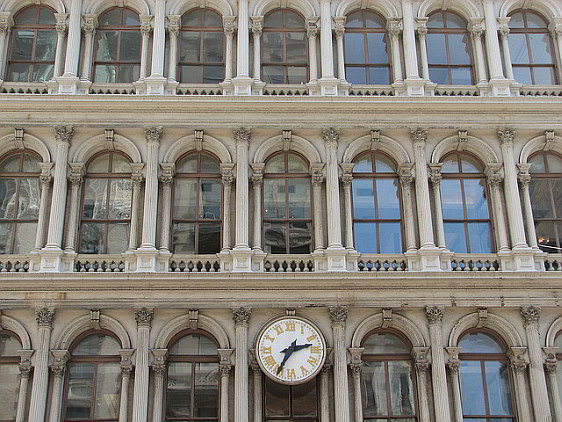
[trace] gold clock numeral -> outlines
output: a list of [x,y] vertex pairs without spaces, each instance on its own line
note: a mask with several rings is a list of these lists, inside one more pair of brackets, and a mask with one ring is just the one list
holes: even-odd
[[263,358],[263,360],[264,364],[269,367],[272,367],[277,365],[277,363],[273,357],[271,356],[267,356]]
[[260,349],[260,353],[265,354],[270,354],[270,356],[272,352],[272,348],[270,347],[262,346]]
[[318,354],[322,353],[321,352],[321,347],[319,346],[311,346],[310,349],[311,353]]
[[287,321],[289,322],[285,322],[286,328],[285,326],[285,330],[289,332],[290,331],[292,332],[296,330],[295,322]]
[[311,355],[307,361],[309,363],[314,367],[318,362],[318,359],[312,356]]
[[318,335],[314,334],[312,335],[308,337],[307,336],[307,341],[309,341],[309,342],[317,338],[317,336]]
[[274,342],[275,340],[275,338],[268,335],[266,335],[265,334],[264,339],[268,339],[269,341]]
[[304,334],[304,325],[301,324],[300,327],[301,334]]
[[296,374],[295,369],[288,369],[287,376],[288,379],[292,379],[296,378]]
[[304,366],[300,366],[301,373],[303,377],[307,375],[309,372]]
[[283,333],[284,331],[283,327],[279,324],[273,327],[277,334],[279,335]]

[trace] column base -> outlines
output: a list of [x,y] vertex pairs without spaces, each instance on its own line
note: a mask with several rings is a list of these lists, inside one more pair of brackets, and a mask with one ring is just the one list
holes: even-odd
[[311,96],[320,96],[320,87],[317,79],[309,81],[307,84],[306,83],[308,90],[308,95]]
[[253,251],[248,247],[238,247],[230,251],[230,255],[232,260],[232,272],[252,272],[252,259]]
[[346,263],[347,271],[358,271],[358,260],[361,254],[354,249],[346,249],[347,254],[346,259]]
[[441,256],[444,252],[442,250],[434,246],[428,247],[423,247],[418,250],[419,263],[418,266],[418,271],[442,271],[441,262]]
[[486,81],[482,81],[475,85],[478,90],[479,94],[481,97],[490,96],[490,87],[488,82]]
[[64,75],[56,78],[57,88],[57,93],[61,95],[83,95],[89,93],[89,89],[92,83],[91,81],[87,81],[81,80],[76,76],[72,75]]
[[250,95],[256,96],[263,95],[263,92],[266,85],[266,83],[265,83],[260,80],[255,80],[253,81],[252,90],[252,94]]
[[346,258],[348,252],[344,247],[338,246],[340,247],[328,247],[324,252],[326,259],[326,271],[331,272],[338,272],[347,271]]
[[232,79],[232,83],[234,95],[247,96],[252,95],[252,85],[254,81],[251,77],[237,77]]
[[263,272],[264,270],[264,265],[265,259],[267,255],[263,250],[259,249],[253,249],[252,262],[252,271],[255,272]]
[[166,88],[168,83],[167,79],[161,76],[151,76],[144,79],[144,83],[146,88],[146,95],[166,95]]
[[407,96],[424,96],[426,95],[425,91],[425,87],[428,82],[424,80],[419,78],[417,79],[404,79],[404,91]]
[[514,82],[513,80],[503,79],[490,79],[489,83],[490,91],[490,96],[501,97],[506,97],[511,96],[511,86]]
[[394,92],[394,96],[405,96],[406,94],[406,92],[403,80],[399,80],[391,84],[392,87]]
[[524,248],[513,248],[511,252],[512,256],[512,264],[513,266],[512,271],[536,271],[535,263],[535,259],[536,251],[529,247]]
[[228,96],[232,96],[234,93],[234,88],[232,83],[232,79],[226,79],[222,82],[218,84],[222,90],[222,94]]
[[335,78],[320,78],[318,82],[320,89],[320,95],[325,96],[338,96],[339,80]]
[[338,88],[338,95],[341,96],[347,96],[349,95],[352,84],[348,82],[345,79],[341,80],[340,78]]
[[154,248],[149,248],[143,249],[142,247],[132,252],[136,258],[136,272],[155,272],[160,270],[158,263],[158,259],[160,254],[159,251]]
[[39,251],[40,261],[39,272],[60,272],[64,271],[64,262],[63,264],[64,253],[62,249],[55,247],[46,247]]

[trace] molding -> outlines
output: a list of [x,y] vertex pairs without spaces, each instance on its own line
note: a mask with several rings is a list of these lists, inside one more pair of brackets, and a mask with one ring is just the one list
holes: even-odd
[[359,348],[363,340],[368,333],[376,329],[381,328],[388,323],[388,327],[399,331],[407,337],[413,347],[425,347],[427,343],[421,331],[413,321],[405,317],[393,312],[390,321],[385,320],[383,312],[371,316],[362,321],[355,330],[351,342],[351,347],[355,348]]
[[[508,347],[518,347],[523,346],[522,338],[514,326],[506,319],[497,315],[487,312],[486,315],[486,327],[496,333],[507,343]],[[467,330],[481,326],[481,312],[475,312],[460,318],[451,331],[448,342],[448,347],[457,347],[459,339]]]
[[[163,327],[158,334],[154,343],[154,348],[159,349],[164,349],[169,347],[169,343],[179,332],[190,329],[192,316],[188,312],[187,314],[178,316],[164,324]],[[230,345],[228,335],[221,325],[214,319],[199,312],[197,318],[197,328],[207,332],[219,343],[219,349],[229,349]]]
[[128,7],[136,11],[140,15],[150,15],[151,11],[149,6],[146,0],[85,0],[84,4],[82,9],[84,14],[96,14],[100,15],[102,13],[107,9],[117,6],[123,6]]
[[[51,163],[51,156],[48,148],[45,143],[38,138],[34,136],[24,132],[23,137],[23,145],[25,148],[33,151],[40,155],[44,163]],[[0,137],[0,157],[12,151],[16,151],[21,150],[16,141],[13,133],[5,136]]]
[[370,9],[381,14],[386,19],[397,18],[401,18],[401,10],[392,2],[388,0],[344,0],[337,6],[334,17],[343,17],[348,15],[352,11],[356,9],[364,9],[362,8]]
[[[439,163],[442,157],[449,152],[460,150],[470,152],[483,161],[484,165],[496,164],[500,163],[500,159],[494,150],[484,141],[472,136],[466,136],[461,143],[459,140],[459,134],[450,136],[440,141],[435,147],[431,156],[431,163]],[[463,147],[459,148],[460,144]]]
[[189,1],[183,0],[168,0],[167,10],[166,15],[182,15],[191,10],[192,9],[202,7],[212,9],[224,17],[227,16],[233,16],[234,12],[230,4],[227,0],[193,0]]
[[526,142],[521,151],[519,158],[519,163],[523,164],[528,163],[529,156],[538,151],[546,150],[547,146],[551,141],[551,149],[559,153],[562,153],[562,137],[558,136],[554,136],[553,140],[547,142],[546,135],[544,134],[533,138]]
[[[65,329],[56,341],[55,344],[55,349],[68,349],[76,338],[85,332],[95,329],[92,324],[92,318],[90,314],[79,317],[66,324]],[[131,349],[131,344],[128,332],[122,324],[114,318],[101,314],[99,317],[99,328],[109,331],[116,335],[120,341],[122,349]]]
[[562,17],[562,6],[554,0],[526,1],[528,0],[506,0],[501,5],[498,16],[501,18],[506,17],[513,11],[521,8],[530,9],[538,12],[548,18]]
[[29,333],[19,321],[14,318],[8,316],[4,314],[0,314],[0,328],[10,331],[14,333],[18,336],[23,349],[29,350],[33,348],[32,347]]
[[[105,132],[90,138],[82,143],[75,152],[70,162],[85,163],[96,153],[107,150],[107,145]],[[124,153],[131,159],[133,163],[141,163],[143,162],[141,154],[134,142],[123,136],[116,134],[114,134],[113,144],[115,149]]]
[[251,16],[265,16],[269,12],[280,7],[292,9],[296,10],[304,17],[320,16],[313,5],[309,0],[259,0],[249,14]]
[[[323,162],[317,148],[309,141],[292,133],[289,150],[298,152],[304,156],[310,163],[319,163]],[[264,163],[269,156],[274,153],[284,149],[283,135],[277,135],[260,143],[260,145],[255,152],[252,163]]]
[[[190,135],[181,138],[172,143],[165,152],[163,162],[168,163],[174,163],[184,154],[190,151],[198,149],[195,135]],[[203,134],[202,149],[203,150],[210,152],[217,156],[222,163],[232,163],[232,158],[230,153],[224,143],[206,134]]]
[[[395,140],[387,136],[380,134],[377,143],[377,150],[380,150],[393,158],[399,165],[408,163],[412,163],[410,156],[404,147]],[[342,159],[343,163],[351,163],[356,156],[366,151],[372,150],[372,136],[369,134],[353,140],[347,147],[344,152]]]
[[471,0],[457,0],[444,2],[443,0],[424,0],[420,5],[418,10],[417,17],[422,18],[428,17],[431,13],[437,10],[451,10],[461,15],[467,22],[474,18],[482,18],[479,7]]

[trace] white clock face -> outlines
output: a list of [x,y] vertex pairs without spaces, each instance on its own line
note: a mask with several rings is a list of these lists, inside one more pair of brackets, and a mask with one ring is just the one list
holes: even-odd
[[298,384],[303,383],[314,377],[320,370],[324,363],[326,352],[325,341],[319,330],[311,323],[299,317],[283,317],[270,322],[262,331],[258,337],[256,348],[257,360],[262,370],[272,379],[285,384]]

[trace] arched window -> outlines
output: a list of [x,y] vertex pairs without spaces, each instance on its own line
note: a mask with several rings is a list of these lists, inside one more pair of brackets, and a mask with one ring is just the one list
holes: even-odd
[[562,252],[562,157],[555,153],[542,151],[532,155],[527,162],[532,164],[529,172],[533,174],[529,187],[533,216],[539,247],[545,252],[554,253],[558,253]]
[[403,249],[402,235],[403,227],[402,211],[397,167],[393,160],[382,152],[368,152],[360,155],[354,161],[352,188],[353,216],[354,234],[356,250],[362,253],[389,254],[402,253]]
[[473,420],[493,422],[500,420],[506,422],[514,421],[515,419],[509,370],[508,359],[506,355],[506,346],[489,333],[480,331],[473,331],[466,334],[459,340],[460,354],[460,383],[463,415],[465,420],[469,421]]
[[350,14],[346,20],[344,39],[345,65],[346,80],[355,84],[370,84],[387,85],[392,83],[392,76],[390,60],[390,51],[389,38],[386,29],[386,20],[378,14],[368,10],[360,10]]
[[224,80],[225,70],[225,36],[221,16],[212,10],[196,8],[182,16],[179,41],[179,54],[178,73],[180,77],[180,82],[187,83],[209,83],[218,84]]
[[[559,362],[562,361],[562,337],[561,333],[558,333],[556,337],[554,342],[554,346],[559,348],[558,349],[556,355],[557,361]],[[556,369],[556,375],[558,387],[558,392],[560,396],[561,402],[562,400],[562,364],[558,363]]]
[[510,14],[511,19],[509,23],[510,32],[508,38],[510,52],[514,76],[516,81],[522,84],[546,84],[544,85],[556,84],[555,57],[553,45],[548,25],[545,19],[536,13],[526,10],[520,10]]
[[20,372],[19,367],[20,357],[18,352],[22,347],[19,341],[13,333],[0,330],[0,396],[2,399],[0,402],[0,421],[5,422],[15,422],[20,382],[19,377]]
[[308,164],[304,158],[294,152],[280,152],[270,157],[266,162],[264,178],[263,206],[264,242],[266,253],[281,254],[288,254],[311,253],[312,240],[311,191],[311,181]]
[[288,422],[318,422],[318,392],[316,379],[298,385],[288,386],[272,381],[268,377],[264,377],[264,398],[265,420],[267,422],[281,421]]
[[385,331],[386,332],[375,332],[366,337],[362,344],[364,351],[362,356],[363,366],[361,377],[361,389],[364,420],[390,422],[394,420],[412,422],[417,420],[415,385],[414,374],[411,355],[412,347],[407,340],[397,333]]
[[121,377],[120,353],[121,345],[109,332],[90,332],[78,339],[70,350],[71,356],[67,372],[64,402],[64,421],[80,421],[89,422],[102,421],[107,422],[119,420]]
[[142,42],[139,15],[131,9],[115,7],[105,12],[98,18],[99,24],[96,33],[94,55],[94,82],[101,83],[130,83],[138,80],[140,76],[141,54]]
[[271,84],[302,84],[308,82],[308,42],[306,37],[305,20],[300,14],[288,9],[277,9],[264,16],[263,31],[261,46],[261,54],[263,82]]
[[11,45],[8,62],[6,80],[17,82],[31,82],[46,81],[52,79],[53,75],[57,41],[57,32],[55,28],[56,20],[53,9],[39,5],[25,7],[14,16],[14,26],[12,30]]
[[217,345],[214,340],[201,332],[183,332],[172,341],[168,353],[166,400],[166,410],[165,421],[194,422],[198,421],[219,422],[219,400],[220,396],[218,366],[219,359],[217,349]]
[[11,154],[0,160],[0,253],[12,254],[27,253],[34,249],[40,204],[40,188],[39,179],[40,169],[38,164],[40,160],[34,153],[28,151]]
[[445,156],[442,160],[443,165],[441,170],[443,178],[441,182],[441,198],[446,245],[452,252],[461,253],[491,253],[494,249],[494,243],[491,218],[489,212],[489,195],[485,177],[481,163],[474,157],[466,153],[454,152]]
[[427,23],[428,32],[427,35],[427,50],[430,80],[436,84],[451,85],[474,85],[471,45],[466,21],[458,15],[448,11],[440,10],[431,14]]
[[126,251],[128,246],[132,201],[132,185],[130,159],[119,152],[104,152],[94,157],[87,165],[83,190],[79,249],[80,253],[109,254],[118,254]]
[[174,184],[174,193],[172,219],[172,245],[174,253],[208,254],[220,252],[221,243],[222,201],[222,186],[219,160],[208,153],[199,152],[185,155],[176,163],[176,176]]

